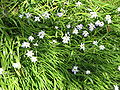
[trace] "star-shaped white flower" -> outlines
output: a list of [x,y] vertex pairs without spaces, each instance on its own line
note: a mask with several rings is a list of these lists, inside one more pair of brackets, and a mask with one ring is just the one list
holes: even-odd
[[3,74],[3,70],[4,71],[1,67],[0,69],[0,75]]
[[55,26],[55,29],[59,29],[59,27],[57,26]]
[[70,28],[71,27],[69,23],[68,25],[65,26],[68,28]]
[[26,15],[26,19],[27,18],[31,17],[31,14],[29,12],[24,15]]
[[108,24],[112,23],[111,16],[110,15],[106,15],[105,20],[106,22],[107,20]]
[[100,50],[104,50],[105,48],[105,46],[103,45],[101,45],[99,46]]
[[47,12],[43,13],[42,15],[45,19],[50,18],[50,14]]
[[35,16],[34,18],[36,19],[33,21],[40,21],[40,17]]
[[97,13],[95,12],[90,12],[91,18],[95,18],[98,17]]
[[118,66],[118,70],[120,71],[120,66]]
[[21,46],[21,47],[25,48],[29,48],[30,47],[30,43],[28,42],[23,42]]
[[62,39],[64,40],[61,42],[66,43],[68,43],[70,41],[70,37],[69,36],[68,37],[66,33],[65,35]]
[[118,85],[114,85],[114,90],[119,90],[119,89]]
[[96,45],[99,43],[97,41],[93,41],[93,44]]
[[90,70],[88,70],[87,69],[86,74],[91,74]]
[[34,54],[32,50],[30,51],[28,50],[26,54],[28,58],[29,57],[32,57]]
[[46,32],[42,31],[40,32],[39,32],[37,36],[39,36],[39,38],[42,38],[42,40],[45,35],[45,33]]
[[74,66],[72,69],[72,71],[75,75],[79,70],[78,69],[78,66]]
[[35,63],[37,61],[37,57],[32,56],[31,58],[30,56],[31,61]]
[[18,63],[14,63],[11,65],[15,68],[19,68],[17,69],[21,68],[21,66],[20,62],[16,62]]
[[84,27],[82,26],[84,25],[80,24],[75,27],[79,30],[80,30]]
[[32,45],[37,46],[38,46],[38,43],[36,43]]
[[34,37],[33,36],[29,36],[28,39],[29,41],[33,41],[34,39]]
[[85,37],[86,37],[90,34],[86,31],[83,31],[82,35]]
[[81,49],[84,50],[85,50],[85,44],[83,43],[81,43],[80,47],[80,51]]
[[74,34],[78,34],[79,33],[77,29],[75,27],[72,33]]
[[89,30],[92,31],[96,28],[94,24],[92,23],[88,24],[89,26]]
[[21,14],[18,16],[21,18],[24,16]]

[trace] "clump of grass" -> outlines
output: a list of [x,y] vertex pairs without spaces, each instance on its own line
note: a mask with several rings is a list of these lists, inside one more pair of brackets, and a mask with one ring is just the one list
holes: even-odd
[[[1,42],[0,50],[1,66],[4,70],[2,75],[0,75],[1,88],[13,90],[13,89],[20,90],[30,90],[28,89],[37,90],[55,90],[59,89],[64,90],[64,89],[77,90],[101,90],[112,89],[115,87],[112,85],[119,85],[119,72],[118,68],[119,64],[119,54],[120,56],[119,49],[120,51],[119,44],[120,38],[119,23],[119,11],[117,11],[118,6],[107,4],[104,2],[93,0],[95,1],[82,0],[81,3],[76,0],[72,1],[56,1],[44,0],[40,1],[32,0],[21,1],[15,0],[17,1],[5,2],[1,1],[2,6],[1,7],[6,9],[1,9],[2,11],[0,21],[0,29],[1,39],[0,44]],[[109,20],[105,20],[106,15],[110,15],[112,18],[106,18]],[[19,68],[13,64],[20,63]],[[32,49],[32,55],[29,53]],[[73,69],[76,65],[77,69]],[[23,45],[25,41],[27,44]],[[6,7],[4,4],[8,4]],[[95,23],[99,20],[99,23]],[[31,35],[32,39],[29,38]],[[36,57],[33,59],[31,58]]]

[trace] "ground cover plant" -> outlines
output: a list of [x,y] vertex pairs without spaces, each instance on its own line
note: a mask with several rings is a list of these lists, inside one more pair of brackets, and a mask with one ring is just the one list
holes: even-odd
[[80,0],[82,1],[76,0],[18,0],[1,0],[0,3],[0,90],[114,90],[118,90],[120,85],[120,22],[120,7],[119,0],[113,1],[115,0]]

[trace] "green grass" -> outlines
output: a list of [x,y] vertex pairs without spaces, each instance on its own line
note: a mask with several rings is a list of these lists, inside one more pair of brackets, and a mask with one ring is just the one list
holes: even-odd
[[[120,66],[120,22],[120,12],[117,11],[117,9],[120,5],[118,0],[80,0],[84,4],[79,7],[75,7],[75,3],[79,0],[68,0],[69,4],[65,6],[66,0],[10,0],[12,1],[5,0],[1,0],[0,3],[0,64],[0,68],[3,68],[4,70],[2,75],[0,75],[0,90],[113,90],[115,85],[120,86],[120,72],[117,67]],[[88,29],[88,23],[94,23],[98,20],[105,22],[105,26],[96,28],[92,33]],[[27,50],[33,50],[33,51],[37,57],[38,61],[35,63],[31,62],[30,58],[26,56]],[[32,41],[34,42],[30,42],[31,46],[30,48],[22,48],[21,46],[24,41],[29,42],[27,38],[31,35],[36,39]],[[71,35],[70,37],[70,41],[67,45],[62,43],[62,37],[69,31]],[[72,34],[73,29],[79,24],[83,24],[83,29],[79,31],[79,34],[77,35]],[[100,16],[95,19],[89,18],[89,12],[87,8],[91,9]],[[107,24],[105,21],[105,16],[109,14],[112,18],[112,24]],[[45,19],[40,15],[46,11],[47,11],[51,14],[49,19]],[[27,19],[24,15],[23,18],[19,18],[19,15],[27,13],[28,12],[32,14],[31,18]],[[41,30],[45,31],[46,35],[42,40],[37,35]],[[12,64],[17,62],[21,62],[21,69],[15,69]],[[73,74],[72,69],[75,65],[79,67],[79,71],[77,74]],[[81,35],[84,30],[89,31],[89,36],[85,38]],[[34,16],[40,16],[40,22],[34,22]],[[80,50],[80,44],[85,43],[86,50]],[[64,12],[65,9],[66,11],[62,17],[55,16],[59,12]],[[94,40],[98,40],[98,46],[93,45],[92,43]],[[99,50],[100,45],[105,45],[105,50]],[[92,74],[86,75],[85,73],[86,70],[90,70]],[[66,27],[67,24],[71,24],[72,28],[68,29]],[[38,48],[32,45],[37,42],[39,44]],[[52,40],[57,40],[57,43],[52,43],[51,44]],[[55,26],[57,26],[61,29],[55,29]]]

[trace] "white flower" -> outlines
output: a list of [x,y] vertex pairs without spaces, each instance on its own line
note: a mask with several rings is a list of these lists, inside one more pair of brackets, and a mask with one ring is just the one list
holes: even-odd
[[31,17],[31,14],[29,12],[24,15],[26,15],[26,19],[27,18]]
[[40,21],[40,17],[35,16],[34,18],[36,19],[33,21]]
[[55,40],[51,41],[54,43],[57,43],[57,41]]
[[32,50],[30,51],[28,50],[26,54],[28,58],[29,57],[32,57],[34,54]]
[[100,22],[98,19],[95,23],[96,26],[100,26],[100,27],[104,26],[104,22]]
[[34,39],[34,37],[30,36],[28,38],[29,41],[33,41]]
[[85,50],[85,44],[83,43],[81,43],[80,47],[80,51],[81,49]]
[[24,16],[21,14],[18,16],[21,18]]
[[59,27],[57,26],[55,26],[55,29],[59,29]]
[[119,90],[119,89],[118,85],[114,85],[114,90]]
[[57,13],[58,18],[59,17],[62,17],[63,15],[63,13]]
[[85,37],[86,37],[90,34],[86,31],[83,31],[82,35]]
[[0,75],[3,74],[3,70],[4,71],[1,67],[0,69]]
[[43,38],[45,36],[45,32],[44,31],[40,31],[42,32],[39,32],[37,36],[39,36],[39,38]]
[[104,45],[101,45],[99,46],[100,50],[104,50],[105,49]]
[[42,15],[45,19],[50,18],[50,14],[47,12],[43,13]]
[[107,21],[112,18],[111,17],[110,15],[106,15],[105,20],[106,18],[106,22]]
[[95,18],[98,17],[97,13],[95,12],[90,12],[91,16],[91,18]]
[[94,24],[92,23],[88,24],[89,26],[89,30],[92,31],[96,28]]
[[37,57],[32,56],[30,59],[31,59],[31,61],[35,63],[37,61]]
[[20,62],[16,62],[18,63],[14,63],[11,65],[15,68],[19,68],[17,69],[21,68],[21,66]]
[[118,70],[120,71],[120,66],[118,66]]
[[75,27],[72,33],[74,34],[78,34],[79,33],[77,29]]
[[82,3],[78,1],[79,2],[75,3],[77,7],[78,6],[82,5]]
[[120,7],[118,7],[117,10],[118,11],[120,12]]
[[97,41],[93,41],[93,44],[96,45],[99,43]]
[[61,42],[66,43],[68,43],[70,41],[70,37],[69,36],[68,37],[66,33],[65,35],[62,39],[64,40]]
[[86,74],[90,74],[92,73],[88,70],[87,69]]
[[26,48],[30,47],[30,43],[28,42],[23,42],[21,46],[21,47]]
[[72,69],[72,71],[75,75],[79,70],[78,69],[78,66],[74,66]]
[[39,45],[36,43],[32,45],[37,46]]
[[84,27],[83,26],[82,24],[78,25],[75,27],[79,30],[80,30]]
[[111,16],[110,15],[106,15],[105,20],[106,22],[107,20],[108,24],[112,23]]
[[70,28],[71,27],[69,23],[68,25],[65,26],[68,28]]

